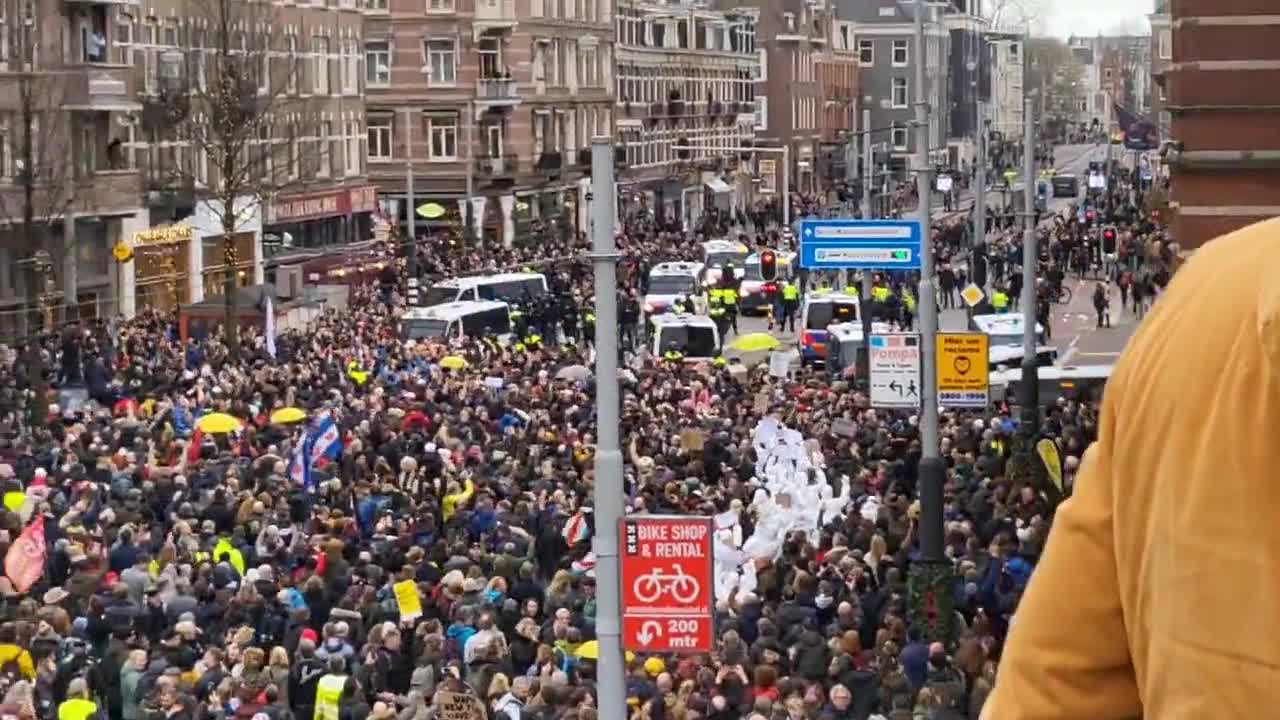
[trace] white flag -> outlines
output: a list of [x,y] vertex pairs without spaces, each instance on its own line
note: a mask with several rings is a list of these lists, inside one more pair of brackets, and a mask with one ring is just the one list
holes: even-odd
[[265,307],[265,321],[266,351],[274,360],[277,354],[276,339],[275,320],[273,302],[271,298],[267,296]]

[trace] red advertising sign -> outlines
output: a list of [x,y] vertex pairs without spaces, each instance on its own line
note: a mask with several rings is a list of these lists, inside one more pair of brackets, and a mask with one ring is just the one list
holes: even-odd
[[623,630],[623,644],[626,649],[641,652],[711,652],[714,638],[713,557],[712,518],[689,516],[628,516],[622,520],[620,533]]

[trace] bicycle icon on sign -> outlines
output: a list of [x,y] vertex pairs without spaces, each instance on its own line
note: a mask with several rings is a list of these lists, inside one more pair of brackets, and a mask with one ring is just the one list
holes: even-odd
[[691,603],[700,593],[700,584],[694,576],[685,574],[680,564],[673,564],[674,574],[665,574],[661,568],[655,568],[648,574],[637,577],[633,583],[633,591],[637,599],[644,604],[654,602],[664,595],[669,595],[676,603]]

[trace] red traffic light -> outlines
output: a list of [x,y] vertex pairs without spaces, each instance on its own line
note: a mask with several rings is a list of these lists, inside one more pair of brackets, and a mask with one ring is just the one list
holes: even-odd
[[777,277],[777,258],[776,253],[770,250],[765,250],[760,253],[760,267],[761,279],[766,282],[773,282]]

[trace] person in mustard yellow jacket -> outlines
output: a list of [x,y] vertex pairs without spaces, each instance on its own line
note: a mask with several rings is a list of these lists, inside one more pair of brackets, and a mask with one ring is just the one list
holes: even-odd
[[1106,389],[1097,441],[1086,454],[1072,497],[1060,507],[1040,563],[1012,620],[993,691],[981,714],[984,720],[1110,720],[1114,719],[1185,720],[1271,716],[1280,697],[1280,647],[1275,630],[1280,624],[1280,482],[1276,482],[1280,412],[1280,218],[1233,232],[1202,247],[1180,270],[1119,359]]

